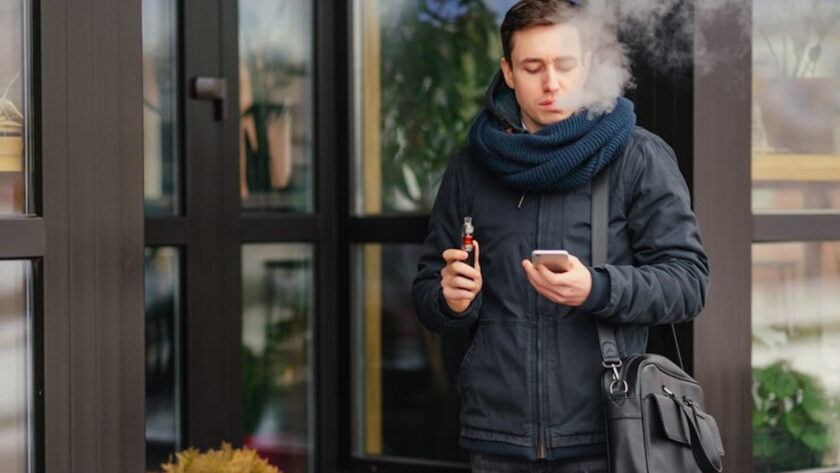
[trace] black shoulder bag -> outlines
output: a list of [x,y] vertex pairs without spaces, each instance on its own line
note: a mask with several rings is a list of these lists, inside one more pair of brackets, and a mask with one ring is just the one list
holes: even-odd
[[[673,325],[669,328],[680,367],[667,358],[656,354],[633,354],[624,360],[620,358],[613,325],[598,320],[597,327],[605,372],[602,383],[602,394],[607,436],[610,473],[709,473],[722,471],[721,457],[724,453],[717,425],[713,417],[704,411],[703,393],[697,381],[684,372]],[[594,179],[592,195],[592,259],[595,266],[605,264],[607,259],[609,192],[609,172],[605,170]]]

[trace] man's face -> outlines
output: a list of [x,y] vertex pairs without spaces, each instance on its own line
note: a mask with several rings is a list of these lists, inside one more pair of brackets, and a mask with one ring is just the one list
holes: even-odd
[[576,25],[566,23],[547,26],[536,26],[515,32],[512,37],[511,63],[502,57],[501,65],[506,83],[514,92],[522,114],[522,120],[529,131],[533,133],[544,127],[558,122],[572,115],[577,110],[554,103],[559,99],[566,99],[581,92],[587,77],[589,57],[584,57],[579,30]]

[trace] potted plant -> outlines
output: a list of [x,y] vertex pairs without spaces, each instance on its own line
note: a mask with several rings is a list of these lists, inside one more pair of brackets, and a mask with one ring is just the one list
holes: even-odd
[[23,167],[23,135],[22,131],[23,127],[23,115],[19,109],[8,97],[10,89],[19,76],[17,72],[7,84],[0,89],[0,172],[20,172]]
[[837,399],[831,397],[814,377],[794,369],[786,361],[780,361],[761,368],[754,368],[752,393],[753,401],[753,416],[754,472],[761,473],[817,468],[834,464],[838,438],[837,426],[840,421],[840,404]]
[[229,443],[223,443],[221,449],[217,450],[210,449],[203,453],[196,449],[192,448],[176,453],[174,460],[161,465],[162,473],[282,473],[279,469],[271,465],[259,456],[254,449],[242,448],[234,449]]

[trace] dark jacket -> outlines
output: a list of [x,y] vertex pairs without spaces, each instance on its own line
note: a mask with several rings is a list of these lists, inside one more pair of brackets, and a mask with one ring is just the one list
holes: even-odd
[[[670,147],[654,134],[637,127],[611,168],[608,265],[593,269],[593,290],[583,306],[576,308],[556,304],[538,294],[530,285],[520,263],[535,249],[565,249],[590,265],[590,185],[560,193],[522,193],[502,186],[465,148],[449,162],[431,216],[411,295],[423,326],[435,332],[471,331],[470,343],[461,364],[459,380],[462,393],[460,445],[470,450],[534,460],[543,456],[549,460],[606,453],[599,379],[603,373],[595,323],[597,318],[617,325],[617,342],[622,357],[645,351],[649,325],[688,322],[702,310],[707,292],[709,269],[686,185]],[[458,247],[463,216],[472,216],[478,242],[484,287],[465,313],[455,314],[448,308],[440,286],[443,250]],[[518,117],[509,116],[509,121],[516,124]]]

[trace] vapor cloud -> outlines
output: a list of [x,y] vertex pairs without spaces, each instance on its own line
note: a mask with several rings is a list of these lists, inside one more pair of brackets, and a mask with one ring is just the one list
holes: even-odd
[[[696,32],[702,30],[703,25],[717,20],[724,16],[742,27],[748,23],[750,11],[745,0],[708,0],[695,2],[686,0],[589,0],[584,2],[577,23],[591,55],[590,71],[586,86],[583,90],[558,102],[558,106],[569,109],[585,108],[595,114],[611,110],[617,98],[634,85],[629,54],[631,49],[650,66],[660,72],[673,75],[688,74],[693,70],[701,73],[712,68],[717,58],[707,53],[706,39]],[[742,45],[733,45],[730,52],[739,53],[749,49],[749,40]],[[695,10],[695,3],[702,3],[702,8]]]

